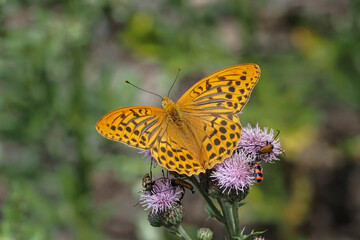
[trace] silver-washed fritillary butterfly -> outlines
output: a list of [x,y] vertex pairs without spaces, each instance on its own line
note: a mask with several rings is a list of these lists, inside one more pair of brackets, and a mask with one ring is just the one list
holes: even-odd
[[223,162],[225,158],[231,155],[236,148],[241,136],[242,127],[237,115],[248,102],[250,95],[260,76],[260,68],[255,64],[242,64],[223,69],[204,78],[194,85],[175,103],[167,97],[163,97],[161,103],[162,108],[142,106],[134,106],[117,109],[103,116],[97,123],[96,127],[99,133],[109,139],[121,142],[136,148],[150,150],[153,157],[157,160],[158,164],[170,171],[188,175],[199,174],[211,168],[216,164]]

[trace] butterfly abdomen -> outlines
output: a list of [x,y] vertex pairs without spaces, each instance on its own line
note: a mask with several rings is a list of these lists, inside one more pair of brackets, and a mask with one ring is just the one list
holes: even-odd
[[178,126],[182,126],[183,122],[182,114],[181,113],[178,106],[170,99],[167,97],[163,97],[161,104],[165,112],[168,117],[168,119],[170,119]]

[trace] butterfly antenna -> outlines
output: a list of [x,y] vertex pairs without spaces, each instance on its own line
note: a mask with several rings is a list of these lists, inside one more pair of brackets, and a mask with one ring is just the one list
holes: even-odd
[[181,70],[181,68],[178,68],[178,71],[175,79],[170,89],[169,90],[167,97],[168,96],[169,98],[169,95],[174,85],[178,78],[179,74]]
[[139,87],[138,87],[130,82],[126,80],[124,81],[128,84],[129,84],[138,89],[146,92],[157,96],[161,98],[162,100],[162,96],[158,95],[158,94],[148,91]]

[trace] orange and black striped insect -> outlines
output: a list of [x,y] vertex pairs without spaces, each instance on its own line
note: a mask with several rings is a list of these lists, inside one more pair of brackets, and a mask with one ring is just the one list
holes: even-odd
[[250,163],[251,167],[255,168],[254,169],[254,176],[258,184],[259,183],[263,180],[263,173],[261,165],[255,161],[254,161]]

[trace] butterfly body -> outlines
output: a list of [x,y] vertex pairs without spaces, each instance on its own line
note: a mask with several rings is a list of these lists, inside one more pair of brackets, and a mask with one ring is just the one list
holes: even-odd
[[163,97],[161,103],[162,108],[141,106],[124,107],[108,113],[99,120],[96,126],[99,133],[107,138],[124,143],[132,147],[150,150],[153,157],[157,160],[158,164],[170,171],[188,175],[199,174],[211,168],[216,164],[224,161],[236,148],[241,136],[242,128],[237,114],[241,111],[249,99],[252,91],[260,76],[260,68],[255,64],[243,64],[223,69],[204,78],[195,84],[175,103],[167,97]]
[[178,105],[174,103],[171,99],[167,97],[163,97],[162,100],[161,105],[164,110],[167,117],[168,121],[170,120],[176,125],[180,127],[182,126],[183,122],[182,114],[180,110]]

